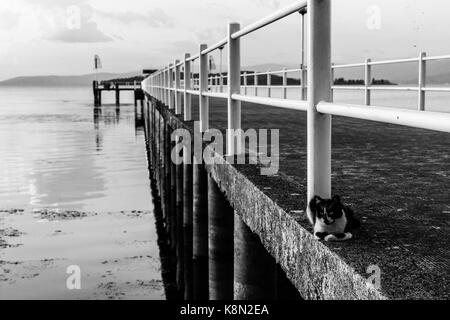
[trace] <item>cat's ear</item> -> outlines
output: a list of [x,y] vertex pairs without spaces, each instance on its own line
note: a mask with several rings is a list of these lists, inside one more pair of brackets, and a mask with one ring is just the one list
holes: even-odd
[[316,196],[311,200],[309,205],[312,212],[316,213],[317,211],[317,207],[319,203],[323,201],[323,199],[318,196]]
[[336,195],[332,198],[333,202],[341,204],[339,203],[341,203],[341,199],[340,196]]

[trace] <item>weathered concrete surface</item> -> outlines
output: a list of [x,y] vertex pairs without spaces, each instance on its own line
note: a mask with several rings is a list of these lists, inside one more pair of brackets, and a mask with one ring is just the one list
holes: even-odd
[[[243,127],[280,128],[281,170],[289,175],[280,174],[274,177],[262,177],[257,168],[249,166],[215,166],[208,169],[235,208],[252,230],[258,234],[266,248],[271,252],[305,299],[445,299],[449,297],[450,277],[448,268],[449,256],[448,250],[449,240],[448,215],[450,211],[449,157],[450,135],[350,119],[335,118],[333,130],[333,191],[343,196],[344,201],[353,207],[363,222],[363,227],[354,241],[343,244],[325,244],[313,239],[310,227],[303,212],[305,207],[306,153],[306,128],[305,114],[248,104],[243,105]],[[222,101],[211,100],[211,127],[221,129],[226,126],[226,109]],[[381,270],[381,290],[376,290],[366,285],[367,267],[377,265]],[[175,117],[169,117],[176,127],[185,126]],[[194,120],[198,108],[193,98]]]

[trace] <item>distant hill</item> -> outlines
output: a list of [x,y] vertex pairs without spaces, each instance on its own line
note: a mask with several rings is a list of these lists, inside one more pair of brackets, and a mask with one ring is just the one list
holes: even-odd
[[[95,78],[95,74],[87,74],[85,75],[63,76],[52,75],[48,76],[34,76],[18,77],[0,82],[0,86],[90,86]],[[372,76],[378,79],[385,79],[392,82],[400,84],[416,84],[418,73],[417,63],[406,63],[406,64],[374,66],[372,70]],[[450,84],[450,60],[429,63],[427,69],[427,83],[431,84],[440,85]],[[297,69],[300,65],[286,65],[274,63],[263,64],[250,66],[242,66],[242,70],[261,72],[272,71],[281,71],[285,67],[288,69]],[[364,71],[362,67],[359,68],[339,69],[335,72],[335,78],[356,79],[362,79],[364,75]],[[141,71],[124,73],[99,73],[98,76],[99,81],[123,78],[129,78],[142,75]],[[299,74],[289,74],[289,78],[297,78]]]
[[[64,76],[51,75],[49,76],[30,76],[18,77],[7,80],[0,82],[0,86],[32,86],[55,87],[62,86],[60,87],[71,86],[91,86],[92,82],[95,78],[95,74],[88,74],[84,75]],[[121,78],[130,78],[136,76],[140,76],[141,72],[135,71],[137,72],[121,73],[98,73],[98,81]]]

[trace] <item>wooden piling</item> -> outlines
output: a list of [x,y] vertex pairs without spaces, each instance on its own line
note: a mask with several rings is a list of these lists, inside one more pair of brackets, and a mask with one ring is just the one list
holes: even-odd
[[97,90],[97,95],[98,93],[97,102],[98,100],[97,105],[98,106],[102,106],[102,90]]
[[193,179],[193,255],[194,277],[194,300],[207,300],[209,296],[209,291],[208,286],[209,282],[208,271],[208,214],[207,191],[207,173],[204,164],[193,164]]
[[115,85],[115,92],[116,102],[116,106],[120,106],[120,86],[117,82]]
[[286,274],[280,266],[281,265],[277,265],[277,300],[288,301],[302,300],[300,293],[287,277]]
[[175,142],[171,140],[172,129],[169,128],[167,138],[168,146],[170,146],[170,149],[166,150],[166,162],[170,171],[170,202],[169,206],[170,210],[170,219],[172,223],[171,230],[172,245],[172,249],[176,252],[177,248],[176,246],[178,239],[178,234],[177,232],[178,228],[177,223],[178,221],[176,212],[177,184],[177,180],[176,165],[171,160],[170,154],[176,144]]
[[178,290],[182,297],[184,297],[184,233],[183,235],[184,228],[183,205],[183,196],[184,198],[183,189],[183,164],[175,164],[176,174],[176,213],[176,225],[177,241],[176,245],[177,251],[177,280]]
[[99,106],[98,97],[98,82],[94,80],[92,84],[94,100],[94,105],[95,107]]
[[185,300],[193,300],[193,259],[192,261],[193,253],[193,169],[192,165],[185,162],[183,170],[183,219],[184,250],[184,283],[185,287],[184,296]]
[[235,241],[234,258],[234,300],[274,300],[277,296],[277,272],[275,260],[265,249],[257,235],[251,232],[249,228],[244,222],[239,215],[235,214],[235,218],[234,237]]
[[233,300],[234,294],[233,270],[234,266],[233,259],[234,261],[234,211],[219,188],[214,180],[208,175],[208,213],[209,245],[209,300]]

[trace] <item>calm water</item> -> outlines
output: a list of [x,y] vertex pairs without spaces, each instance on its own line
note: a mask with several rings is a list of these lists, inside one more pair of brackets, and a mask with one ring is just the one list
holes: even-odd
[[136,127],[133,105],[122,106],[118,112],[114,106],[106,106],[95,112],[92,106],[90,90],[85,88],[69,89],[50,89],[46,88],[8,89],[1,88],[0,93],[0,203],[2,208],[47,208],[51,207],[86,210],[148,209],[151,204],[146,159],[143,128]]
[[[84,299],[95,298],[106,299],[125,298],[164,299],[154,219],[143,127],[142,121],[136,121],[134,106],[125,104],[117,110],[105,94],[105,106],[96,110],[92,107],[92,95],[89,88],[0,88],[0,211],[0,240],[4,241],[0,251],[0,299],[25,298],[80,298]],[[66,290],[67,268],[70,264],[80,266],[82,273],[82,290]],[[84,216],[65,220],[64,213],[68,210],[75,210]],[[49,220],[42,213],[42,209],[54,211],[58,218]],[[131,102],[131,95],[123,94],[122,101]],[[8,209],[22,209],[19,213],[14,213]]]

